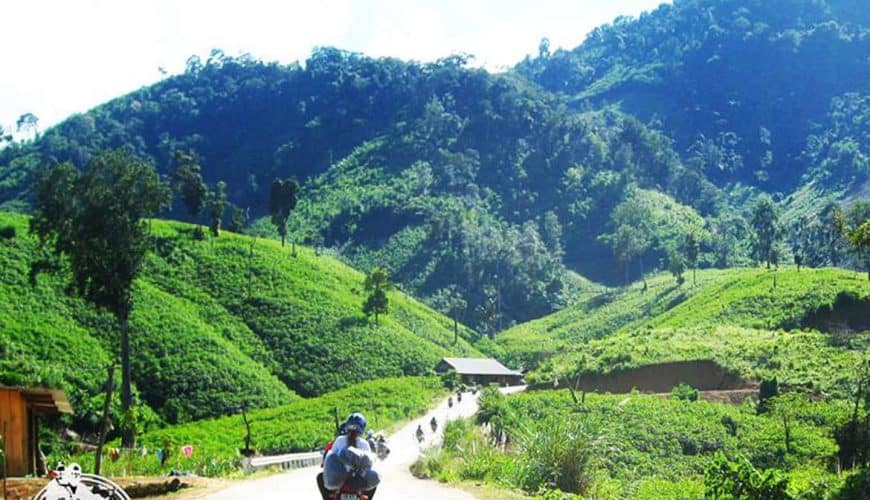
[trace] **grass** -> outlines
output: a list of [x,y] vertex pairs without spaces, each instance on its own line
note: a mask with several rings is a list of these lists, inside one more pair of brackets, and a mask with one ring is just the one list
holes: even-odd
[[[219,238],[193,239],[189,224],[153,220],[154,248],[135,287],[133,315],[131,319],[134,381],[139,397],[160,421],[173,423],[233,413],[243,404],[253,408],[273,407],[299,400],[299,395],[315,396],[375,378],[428,374],[443,355],[472,356],[479,353],[469,343],[475,334],[463,326],[457,344],[453,342],[452,321],[398,291],[389,292],[391,311],[376,324],[361,313],[363,275],[331,257],[318,255],[310,248],[298,247],[296,256],[276,242],[225,232]],[[15,238],[0,239],[0,384],[52,385],[68,391],[75,411],[74,427],[87,433],[95,430],[103,399],[106,365],[117,357],[117,334],[112,317],[65,293],[66,276],[42,274],[32,286],[28,279],[30,263],[40,255],[39,243],[27,233],[27,216],[0,212],[0,227],[15,227]]]
[[[270,409],[255,410],[248,413],[252,436],[252,448],[263,454],[279,454],[314,450],[322,447],[334,436],[334,410],[338,410],[339,418],[343,419],[352,411],[362,411],[367,418],[369,428],[375,431],[389,429],[398,423],[423,413],[438,399],[447,394],[437,377],[404,377],[364,382],[314,398],[307,399]],[[137,444],[150,451],[144,458],[138,450],[130,454],[124,454],[116,461],[105,460],[104,474],[110,476],[131,475],[164,475],[171,469],[188,471],[207,476],[224,476],[238,471],[241,458],[240,449],[244,447],[245,427],[241,414],[213,419],[207,419],[153,431],[140,436]],[[78,456],[53,458],[78,460],[88,471],[93,461],[93,453]],[[162,468],[155,453],[158,448],[171,451],[166,463]],[[180,452],[180,448],[189,444],[194,446],[193,456],[187,457]],[[117,441],[111,446],[120,446]]]
[[841,296],[861,301],[870,300],[870,285],[864,277],[840,269],[805,269],[800,271],[790,268],[778,271],[776,288],[772,289],[772,272],[756,269],[705,270],[698,272],[698,286],[691,286],[691,276],[686,284],[678,287],[671,276],[660,274],[649,279],[649,289],[645,292],[636,285],[591,296],[557,313],[510,329],[497,335],[493,341],[479,343],[480,347],[510,362],[523,364],[532,370],[526,379],[532,382],[545,382],[557,377],[679,360],[712,359],[746,377],[755,378],[778,376],[781,381],[810,386],[825,392],[839,392],[870,341],[867,332],[839,337],[802,328],[805,319],[817,312],[831,310]]

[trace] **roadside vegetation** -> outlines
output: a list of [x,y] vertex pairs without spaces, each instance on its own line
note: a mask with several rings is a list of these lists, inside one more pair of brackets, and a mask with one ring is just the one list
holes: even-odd
[[860,476],[860,471],[836,475],[839,446],[834,436],[849,420],[852,409],[846,401],[812,401],[803,395],[775,397],[769,411],[761,413],[751,400],[741,405],[724,405],[683,397],[680,391],[669,397],[634,394],[616,395],[587,394],[580,402],[567,390],[534,392],[505,397],[489,389],[483,393],[478,421],[460,420],[447,423],[443,448],[426,452],[413,467],[416,474],[449,482],[466,481],[485,482],[550,498],[566,498],[576,495],[599,498],[704,498],[706,480],[728,477],[716,469],[729,470],[731,462],[751,464],[750,470],[781,477],[788,498],[819,498],[832,494]]
[[[360,411],[365,414],[371,431],[389,430],[396,424],[424,413],[438,400],[447,394],[438,377],[406,377],[402,378],[388,378],[356,384],[318,397],[301,400],[274,408],[248,411],[246,415],[251,431],[250,451],[259,454],[280,454],[320,449],[335,435],[335,411],[342,422],[351,412]],[[118,440],[107,445],[118,450],[113,460],[104,460],[103,471],[106,476],[139,475],[164,475],[173,470],[182,471],[210,477],[236,474],[240,471],[246,440],[246,426],[241,412],[234,415],[167,427],[142,434],[139,438],[136,450],[121,450]],[[87,471],[92,467],[94,453],[68,455],[59,451],[49,456],[49,462],[77,460]],[[181,449],[189,444],[193,447],[189,457]],[[162,465],[158,449],[167,455]]]

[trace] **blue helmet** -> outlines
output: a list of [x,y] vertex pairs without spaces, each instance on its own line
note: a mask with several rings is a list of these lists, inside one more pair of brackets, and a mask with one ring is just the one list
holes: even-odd
[[344,428],[348,431],[353,431],[357,432],[361,434],[365,431],[367,423],[365,418],[362,414],[357,412],[350,415],[344,425]]

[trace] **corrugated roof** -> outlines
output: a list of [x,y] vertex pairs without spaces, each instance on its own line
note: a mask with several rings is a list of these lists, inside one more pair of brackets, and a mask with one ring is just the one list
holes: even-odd
[[453,367],[458,374],[479,375],[496,375],[521,376],[521,372],[513,371],[506,367],[496,360],[491,358],[443,358],[443,361]]

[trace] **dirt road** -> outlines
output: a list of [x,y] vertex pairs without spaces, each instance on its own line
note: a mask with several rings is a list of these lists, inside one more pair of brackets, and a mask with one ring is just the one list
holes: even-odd
[[[440,500],[471,500],[476,498],[468,493],[432,481],[420,480],[410,475],[409,468],[425,447],[440,443],[444,421],[472,416],[477,410],[477,397],[464,392],[461,403],[457,403],[454,395],[454,405],[450,409],[446,399],[425,415],[410,422],[387,439],[392,453],[386,460],[376,462],[375,467],[382,479],[374,500],[406,500],[410,498]],[[233,483],[222,490],[204,495],[200,498],[220,500],[255,499],[286,499],[317,500],[321,499],[314,480],[321,467],[308,467],[258,479]],[[415,434],[418,424],[427,432],[424,442],[418,445]],[[437,433],[432,433],[429,423],[433,415],[438,423]],[[512,387],[503,392],[519,392],[525,387]]]

